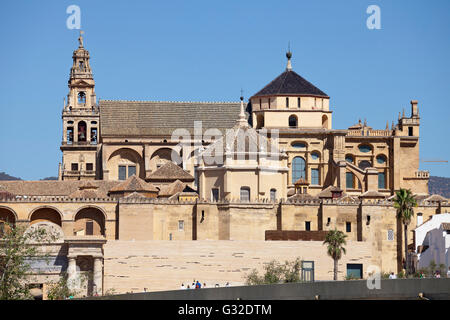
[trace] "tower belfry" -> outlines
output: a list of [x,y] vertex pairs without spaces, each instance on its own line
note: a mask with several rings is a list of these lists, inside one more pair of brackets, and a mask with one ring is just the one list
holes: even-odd
[[61,149],[63,152],[63,162],[60,167],[59,178],[61,180],[74,179],[78,180],[83,179],[96,179],[96,152],[98,147],[99,125],[99,110],[96,99],[95,88],[95,84],[90,63],[90,58],[89,51],[84,48],[83,30],[78,37],[79,46],[73,53],[73,61],[68,82],[69,92],[63,108],[62,116],[63,124],[63,133]]

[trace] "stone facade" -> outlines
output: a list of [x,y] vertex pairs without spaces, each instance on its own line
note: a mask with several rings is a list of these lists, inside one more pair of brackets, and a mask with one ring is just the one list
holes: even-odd
[[[0,198],[0,223],[6,221],[30,227],[42,223],[52,224],[61,229],[64,241],[55,244],[55,261],[62,261],[60,269],[35,275],[42,284],[67,271],[71,280],[83,272],[93,272],[93,279],[85,293],[102,292],[114,288],[117,292],[174,289],[194,278],[211,284],[227,282],[242,284],[245,273],[254,267],[259,269],[272,259],[287,260],[299,257],[316,262],[316,279],[323,280],[332,278],[332,263],[321,240],[324,231],[336,228],[347,235],[347,253],[339,263],[339,279],[345,277],[347,263],[361,264],[364,276],[369,266],[378,266],[383,272],[399,272],[402,268],[404,238],[392,201],[393,192],[401,188],[410,188],[420,204],[413,210],[418,218],[411,221],[408,244],[414,243],[414,229],[434,215],[449,211],[448,199],[428,195],[428,172],[419,171],[419,135],[420,121],[417,101],[411,101],[411,116],[399,115],[398,122],[381,130],[374,130],[364,121],[343,130],[332,129],[331,98],[292,70],[290,53],[286,71],[249,99],[249,103],[198,102],[96,101],[95,85],[87,51],[80,36],[80,47],[74,51],[69,83],[69,93],[63,107],[62,163],[59,169],[59,181],[10,181],[1,183],[5,196]],[[302,232],[301,241],[270,240],[273,235],[283,236],[284,232]],[[205,154],[219,151],[219,163],[206,161]],[[242,133],[244,144],[241,150],[237,138]],[[231,142],[225,139],[229,133],[232,137]]]

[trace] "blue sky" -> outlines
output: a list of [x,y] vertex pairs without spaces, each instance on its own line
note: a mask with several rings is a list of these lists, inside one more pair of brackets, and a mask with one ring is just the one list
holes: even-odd
[[[403,108],[410,114],[410,100],[418,99],[421,119],[420,155],[423,160],[450,160],[449,137],[450,49],[450,1],[363,1],[194,1],[44,1],[2,0],[0,6],[1,73],[0,82],[0,170],[29,181],[56,175],[62,154],[59,148],[62,136],[61,112],[74,50],[77,46],[78,31],[66,29],[67,7],[74,4],[81,8],[81,27],[85,32],[85,46],[90,52],[98,99],[109,99],[199,101],[238,101],[242,87],[247,98],[255,93],[283,71],[286,63],[285,53],[289,40],[293,54],[293,69],[330,96],[333,113],[333,129],[343,129],[367,117],[368,125],[383,130],[387,121],[392,122]],[[370,30],[366,27],[367,7],[373,3],[381,8],[381,30]],[[421,169],[430,171],[432,175],[450,177],[449,164],[421,164]]]

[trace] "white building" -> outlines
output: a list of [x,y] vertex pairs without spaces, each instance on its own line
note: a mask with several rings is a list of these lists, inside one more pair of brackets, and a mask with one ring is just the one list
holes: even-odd
[[415,230],[415,247],[418,261],[417,264],[417,269],[429,267],[430,262],[433,260],[438,265],[445,264],[447,269],[450,265],[450,253],[449,249],[450,245],[450,213],[435,214],[431,219],[418,226]]

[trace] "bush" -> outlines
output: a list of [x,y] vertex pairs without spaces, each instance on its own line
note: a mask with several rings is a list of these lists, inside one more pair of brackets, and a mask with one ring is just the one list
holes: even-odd
[[271,261],[264,266],[264,274],[260,276],[256,269],[253,269],[249,274],[245,276],[246,284],[249,285],[274,284],[279,283],[285,283],[300,282],[301,261],[300,257],[293,261],[286,261],[282,264],[275,260]]

